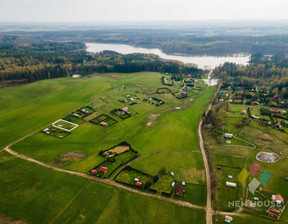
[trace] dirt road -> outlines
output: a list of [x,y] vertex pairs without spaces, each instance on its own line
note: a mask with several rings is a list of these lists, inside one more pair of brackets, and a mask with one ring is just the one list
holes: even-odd
[[[200,146],[202,155],[206,173],[207,192],[206,214],[206,224],[213,224],[213,218],[212,220],[213,215],[213,211],[211,203],[211,179],[209,166],[206,154],[204,147],[204,144],[202,136],[202,128],[203,118],[201,118],[198,127],[199,144]],[[211,100],[205,112],[205,115],[211,109],[213,100]],[[222,83],[220,84],[219,84],[218,88],[213,98],[217,95],[221,87]]]

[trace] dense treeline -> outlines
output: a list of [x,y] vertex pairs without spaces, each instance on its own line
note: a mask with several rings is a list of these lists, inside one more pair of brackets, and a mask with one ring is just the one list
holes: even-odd
[[273,95],[279,95],[283,98],[288,98],[288,92],[287,90],[288,86],[288,57],[283,53],[278,53],[274,55],[256,54],[251,56],[251,60],[249,65],[245,66],[237,65],[233,63],[226,63],[221,66],[216,68],[213,73],[216,77],[220,78],[226,82],[226,83],[233,82],[233,86],[245,86],[250,87],[255,84],[264,86],[268,86],[272,88]]
[[[0,39],[4,42],[14,42],[18,43],[25,42],[38,42],[44,40],[48,40],[53,42],[64,41],[86,42],[119,43],[152,48],[158,48],[167,53],[176,53],[200,55],[222,55],[242,53],[253,54],[260,52],[267,54],[274,54],[280,51],[288,52],[288,34],[278,35],[279,34],[269,35],[269,28],[263,30],[255,26],[251,32],[246,32],[243,30],[244,35],[236,28],[232,34],[231,28],[216,27],[209,29],[175,29],[127,29],[122,28],[91,30],[34,32],[0,33]],[[258,36],[256,30],[258,30]]]
[[131,72],[148,71],[162,72],[192,74],[194,77],[203,75],[203,71],[191,66],[189,66],[177,61],[164,60],[154,55],[136,54],[124,55],[109,51],[95,54],[89,54],[84,51],[85,44],[76,42],[59,42],[23,43],[17,43],[0,43],[0,80],[25,80],[29,82],[43,79],[70,76],[73,72],[78,72],[84,76],[96,72],[101,73],[114,72],[127,73]]

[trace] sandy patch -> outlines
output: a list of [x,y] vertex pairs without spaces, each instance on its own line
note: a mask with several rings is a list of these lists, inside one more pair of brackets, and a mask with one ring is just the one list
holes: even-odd
[[86,153],[82,152],[69,152],[67,153],[66,153],[58,158],[53,162],[55,165],[67,162],[72,162],[80,160],[86,156]]
[[280,156],[279,155],[275,153],[265,152],[260,152],[256,155],[256,159],[259,161],[265,162],[268,163],[273,163],[277,162],[280,158]]

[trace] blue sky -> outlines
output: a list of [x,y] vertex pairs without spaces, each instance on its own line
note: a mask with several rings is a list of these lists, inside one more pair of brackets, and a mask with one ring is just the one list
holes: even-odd
[[133,21],[157,21],[192,20],[216,20],[247,19],[270,20],[275,19],[288,20],[288,0],[196,0],[140,0],[0,0],[0,22],[74,22]]

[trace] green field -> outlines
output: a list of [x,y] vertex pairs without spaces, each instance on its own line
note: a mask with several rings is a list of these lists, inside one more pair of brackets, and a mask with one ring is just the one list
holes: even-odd
[[[204,205],[206,196],[206,183],[204,166],[198,142],[197,129],[199,119],[215,91],[215,87],[207,87],[199,80],[202,90],[183,100],[176,99],[172,94],[153,94],[158,88],[163,87],[160,73],[155,73],[144,72],[132,74],[99,74],[86,78],[77,79],[63,78],[41,81],[13,88],[9,88],[0,90],[1,97],[0,106],[0,142],[3,147],[27,135],[33,134],[12,146],[13,150],[53,166],[55,161],[67,152],[83,152],[86,156],[79,160],[72,160],[56,166],[66,169],[86,173],[94,167],[104,162],[106,157],[98,156],[99,152],[110,148],[126,140],[139,154],[139,159],[131,162],[131,166],[153,176],[157,174],[164,167],[174,172],[177,180],[187,182],[187,192],[183,199],[195,204]],[[23,207],[27,200],[37,201],[33,210],[40,213],[38,217],[48,223],[69,223],[75,219],[75,223],[100,223],[104,222],[121,223],[185,223],[193,221],[199,223],[205,222],[205,212],[182,208],[143,197],[90,181],[84,179],[82,187],[82,179],[50,171],[46,173],[46,169],[22,161],[18,163],[18,159],[14,159],[19,167],[2,162],[5,175],[1,172],[0,177],[5,180],[2,184],[2,191],[6,198],[11,201],[3,211],[5,216],[20,220],[25,220],[29,223],[38,223],[34,216]],[[102,114],[108,114],[117,123],[105,128],[74,116],[67,116],[85,105],[89,105],[97,112],[94,118]],[[129,105],[129,112],[132,116],[124,120],[109,112],[117,108],[123,108],[123,103],[119,101],[125,95],[135,93],[140,100],[154,97],[166,103],[160,106],[155,106],[146,102]],[[29,175],[28,181],[33,182],[35,178],[40,178],[39,185],[32,187],[28,185],[29,193],[24,189],[23,194],[28,193],[26,200],[17,202],[19,207],[13,210],[12,201],[16,194],[6,188],[10,184],[6,178],[11,173],[11,182],[21,177],[19,184]],[[64,138],[54,138],[39,131],[61,118],[80,125]],[[110,174],[115,173],[117,168],[134,156],[128,152],[115,157],[116,163],[106,164],[109,170],[105,177],[109,178]],[[163,178],[158,184],[161,191],[166,191],[170,189],[170,181]],[[45,213],[43,206],[53,200],[48,197],[59,197]],[[136,201],[117,211],[118,205],[130,200]],[[125,176],[122,170],[117,178],[124,178],[130,183],[132,177]],[[68,190],[66,195],[71,201],[67,202],[60,196]],[[93,202],[99,202],[103,203],[94,209]],[[69,181],[59,181],[63,176],[67,177]],[[54,196],[53,191],[59,188],[60,183],[61,187]],[[102,187],[107,190],[107,194],[101,191]],[[84,205],[85,197],[89,198],[88,202]],[[1,208],[6,204],[0,200]],[[52,180],[51,185],[43,182]],[[52,206],[59,201],[58,206]],[[22,169],[22,162],[26,167]],[[69,193],[77,198],[70,197]],[[35,191],[35,196],[30,195]],[[51,201],[45,202],[44,198]],[[68,188],[73,185],[73,189]],[[147,216],[147,212],[152,215]]]

